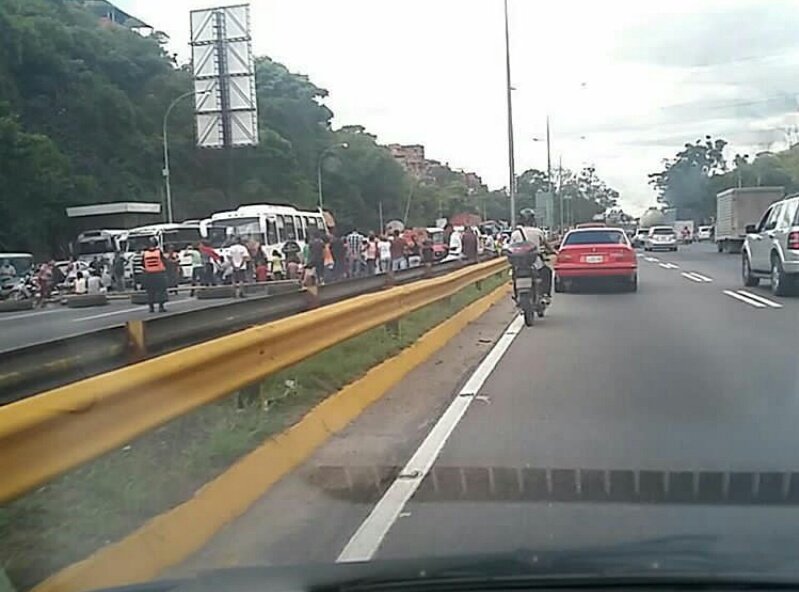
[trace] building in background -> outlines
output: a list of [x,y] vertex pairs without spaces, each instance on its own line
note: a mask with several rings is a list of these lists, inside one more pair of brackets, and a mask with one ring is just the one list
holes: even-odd
[[[112,26],[114,25],[124,27],[144,36],[148,36],[156,33],[153,27],[119,8],[107,0],[81,0],[80,3],[85,9],[99,18],[101,23],[106,26]],[[164,34],[158,31],[158,35],[164,35]]]
[[407,172],[417,179],[422,179],[425,175],[427,166],[425,158],[425,151],[423,145],[412,145],[390,144],[387,147],[392,156],[403,168]]

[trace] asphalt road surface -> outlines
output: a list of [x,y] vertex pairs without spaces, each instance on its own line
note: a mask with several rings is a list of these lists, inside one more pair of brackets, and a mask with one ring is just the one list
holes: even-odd
[[[148,318],[148,305],[135,305],[126,300],[113,300],[104,306],[79,309],[73,309],[57,304],[50,304],[47,308],[27,311],[0,313],[0,351],[97,330],[122,324],[129,320]],[[170,296],[171,301],[167,303],[167,314],[221,305],[229,300],[198,300],[185,294]]]
[[524,328],[508,303],[499,305],[369,410],[216,537],[196,556],[175,571],[181,573],[220,566],[430,556],[506,550],[581,547],[680,535],[705,535],[744,542],[757,549],[777,538],[794,546],[799,542],[799,366],[795,360],[799,346],[799,298],[776,298],[764,287],[743,289],[739,277],[739,256],[717,254],[712,244],[684,246],[678,253],[641,253],[638,294],[596,290],[557,295],[547,317],[533,328]]

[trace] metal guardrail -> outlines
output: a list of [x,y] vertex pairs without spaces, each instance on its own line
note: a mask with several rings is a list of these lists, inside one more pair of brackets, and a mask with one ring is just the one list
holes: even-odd
[[325,305],[358,295],[384,289],[387,285],[408,283],[429,275],[438,276],[463,267],[463,261],[434,265],[431,269],[419,267],[398,272],[393,276],[380,275],[324,285],[319,289],[318,298],[314,300],[294,282],[286,281],[248,287],[259,290],[245,299],[223,299],[205,308],[168,314],[141,321],[132,321],[87,333],[39,343],[0,352],[0,406],[38,393],[154,356],[306,310],[320,304]]
[[415,310],[450,296],[462,289],[504,271],[507,265],[501,258],[467,267],[442,276],[359,296],[238,332],[55,389],[0,408],[0,501],[9,500],[78,465],[122,445],[136,437],[196,408],[219,399],[340,342],[397,319]]

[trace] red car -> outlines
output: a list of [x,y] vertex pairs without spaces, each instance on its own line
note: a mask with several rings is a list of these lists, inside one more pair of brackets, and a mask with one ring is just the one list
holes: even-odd
[[554,269],[555,273],[555,292],[565,292],[573,281],[592,278],[603,278],[622,282],[628,291],[637,291],[637,256],[623,230],[605,227],[576,229],[566,234],[559,249]]

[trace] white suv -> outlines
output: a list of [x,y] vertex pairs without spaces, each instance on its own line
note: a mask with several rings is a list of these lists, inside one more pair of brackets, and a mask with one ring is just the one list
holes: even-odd
[[663,249],[673,251],[677,251],[677,237],[673,228],[669,226],[655,226],[650,229],[644,241],[644,247],[645,251],[652,251],[656,249]]
[[778,296],[788,295],[794,292],[799,285],[799,195],[794,195],[773,204],[768,208],[757,225],[747,225],[746,230],[747,235],[743,246],[742,273],[744,286],[757,286],[761,278],[768,277],[771,282],[771,291]]

